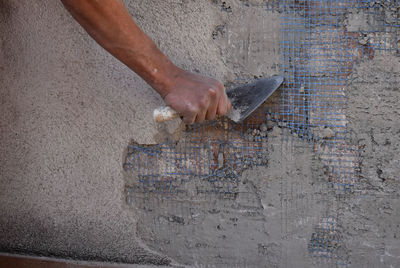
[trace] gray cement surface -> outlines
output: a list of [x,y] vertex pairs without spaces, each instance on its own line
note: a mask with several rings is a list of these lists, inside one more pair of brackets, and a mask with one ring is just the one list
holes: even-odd
[[[238,188],[233,191],[234,196],[205,194],[198,194],[199,183],[195,179],[187,181],[178,193],[168,198],[161,198],[159,193],[132,194],[131,203],[139,215],[138,234],[147,245],[156,251],[171,257],[180,264],[213,267],[310,267],[313,262],[307,251],[308,241],[313,232],[313,223],[325,215],[326,205],[323,196],[326,192],[327,185],[322,179],[324,170],[320,161],[314,157],[313,150],[295,138],[286,145],[270,143],[266,149],[270,160],[267,167],[260,167],[248,170],[243,173]],[[279,128],[274,131],[279,141],[282,134]]]
[[400,252],[400,174],[400,64],[400,58],[386,51],[386,53],[378,53],[372,61],[365,61],[355,68],[349,93],[349,106],[347,115],[352,142],[358,144],[362,150],[360,181],[357,187],[357,192],[346,201],[347,206],[343,211],[343,224],[349,235],[346,243],[351,251],[351,262],[357,264],[358,267],[394,267],[399,266]]
[[[0,170],[2,186],[0,192],[0,250],[75,258],[161,264],[170,263],[169,259],[143,248],[136,234],[136,215],[123,207],[122,153],[131,138],[141,143],[153,143],[157,129],[152,119],[152,110],[163,103],[158,95],[137,76],[97,45],[71,17],[64,9],[59,1],[14,1],[2,0],[1,5],[1,32],[0,73],[1,81]],[[154,5],[144,2],[129,1],[130,10],[141,26],[155,39],[160,46],[178,65],[217,77],[222,75],[214,67],[220,65],[209,45],[202,37],[211,36],[213,21],[205,9],[211,5],[190,3],[182,7],[179,2]],[[196,16],[189,15],[194,11],[198,12]],[[190,12],[183,18],[184,11]],[[189,50],[194,44],[197,49]]]
[[[64,9],[59,1],[22,1],[0,0],[0,251],[88,260],[196,267],[335,267],[341,263],[353,267],[395,267],[400,265],[399,238],[399,112],[399,56],[385,54],[377,55],[373,61],[364,61],[355,69],[351,85],[346,91],[350,103],[343,122],[347,122],[351,135],[350,144],[363,147],[360,176],[353,194],[341,195],[328,184],[328,169],[312,148],[287,131],[284,125],[274,126],[268,135],[273,138],[266,145],[266,165],[244,171],[234,197],[196,196],[195,185],[190,181],[183,186],[184,195],[162,200],[158,195],[134,195],[132,204],[126,204],[125,186],[135,184],[138,177],[124,174],[122,167],[124,152],[131,141],[141,144],[154,144],[160,140],[160,130],[152,120],[152,110],[163,104],[161,98],[140,78],[97,45]],[[215,77],[228,85],[242,79],[278,74],[280,61],[280,22],[278,13],[265,13],[264,1],[230,1],[202,1],[173,0],[169,1],[124,1],[133,17],[167,55],[180,67]],[[365,28],[362,15],[347,18],[353,32]],[[322,249],[315,244],[322,236],[325,240]],[[334,134],[328,133],[323,138],[332,138]],[[290,140],[283,144],[282,137]],[[316,249],[318,257],[311,253]]]
[[154,265],[123,264],[119,263],[104,262],[84,261],[79,261],[75,260],[54,258],[33,256],[12,254],[0,253],[0,267],[9,268],[9,267],[16,268],[81,268],[94,268],[92,267],[101,268],[155,268],[172,267],[174,266]]

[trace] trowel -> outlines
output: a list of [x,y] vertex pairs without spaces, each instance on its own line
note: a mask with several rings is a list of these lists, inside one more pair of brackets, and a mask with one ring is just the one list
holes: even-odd
[[[239,123],[245,119],[265,101],[282,83],[284,79],[282,76],[273,76],[271,77],[259,79],[251,83],[243,84],[227,91],[227,95],[232,105],[232,109],[226,116],[230,118],[233,122]],[[165,122],[179,117],[179,113],[168,106],[156,108],[153,113],[155,122]]]

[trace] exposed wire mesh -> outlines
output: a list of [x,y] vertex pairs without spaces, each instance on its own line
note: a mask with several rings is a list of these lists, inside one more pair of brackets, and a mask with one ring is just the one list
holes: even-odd
[[356,62],[366,58],[372,59],[376,50],[390,50],[398,52],[399,17],[398,12],[399,5],[397,1],[350,1],[346,0],[324,1],[296,1],[287,0],[278,2],[272,1],[270,5],[279,7],[283,12],[282,23],[282,54],[283,70],[286,80],[286,84],[283,90],[282,99],[284,113],[280,115],[287,125],[287,129],[295,130],[301,138],[314,144],[315,150],[329,166],[329,181],[339,190],[348,191],[352,189],[357,179],[358,163],[358,148],[347,144],[347,124],[345,110],[347,105],[346,92],[353,66]]
[[[334,266],[349,266],[349,255],[343,241],[339,213],[333,207],[339,203],[340,196],[353,191],[357,183],[360,159],[360,148],[350,143],[347,130],[346,108],[349,104],[346,96],[354,65],[360,61],[372,59],[376,53],[387,52],[400,55],[400,28],[399,1],[333,0],[269,0],[261,7],[257,1],[257,7],[266,9],[266,15],[276,12],[281,13],[281,73],[285,78],[285,84],[248,119],[239,125],[227,119],[187,127],[179,141],[150,146],[135,144],[129,145],[124,167],[127,172],[134,172],[139,181],[127,191],[128,201],[137,193],[154,193],[162,196],[185,195],[184,186],[188,182],[195,185],[196,195],[218,194],[224,198],[234,198],[238,192],[241,173],[249,167],[268,164],[268,143],[275,142],[290,144],[289,139],[299,139],[312,148],[321,161],[327,166],[326,181],[331,186],[329,194],[324,201],[328,204],[324,217],[315,220],[308,242],[308,252],[316,259],[334,261]],[[287,185],[282,185],[281,197],[282,239],[288,234],[288,221],[296,221],[296,214],[288,215],[289,197],[292,193]],[[230,7],[223,4],[221,8],[222,12],[233,12]],[[237,82],[241,83],[252,79],[239,77]],[[243,1],[244,5],[251,5],[251,1]],[[282,134],[275,137],[276,129]]]
[[[328,168],[328,181],[339,194],[353,191],[358,179],[360,148],[349,143],[347,128],[346,107],[353,104],[347,102],[346,93],[354,66],[359,61],[373,59],[376,53],[380,52],[399,54],[400,6],[398,1],[347,1],[343,0],[327,1],[293,1],[270,1],[270,6],[277,6],[283,12],[282,23],[282,61],[286,82],[282,95],[282,103],[285,112],[279,115],[287,125],[287,133],[294,132],[301,138],[313,144],[315,151]],[[349,266],[348,254],[337,228],[340,218],[338,213],[336,217],[328,216],[316,225],[308,246],[311,256],[335,260],[335,266]],[[286,139],[291,135],[285,135]]]
[[[129,146],[124,168],[128,171],[135,171],[139,179],[139,183],[131,191],[152,192],[168,195],[176,193],[182,184],[190,180],[196,180],[199,192],[229,195],[235,193],[241,172],[246,168],[267,163],[268,156],[264,146],[271,138],[269,134],[273,127],[279,127],[283,134],[282,139],[299,138],[311,144],[329,168],[329,182],[340,191],[351,191],[356,182],[359,159],[359,148],[346,143],[347,138],[345,109],[347,104],[346,94],[347,86],[354,63],[365,58],[371,59],[376,51],[389,50],[399,54],[399,1],[331,0],[309,0],[303,1],[283,0],[277,1],[273,0],[266,2],[266,17],[270,11],[282,13],[281,47],[282,65],[281,71],[285,78],[285,84],[273,97],[247,120],[241,124],[236,124],[228,119],[188,127],[179,142],[168,142],[153,146],[133,144]],[[244,0],[245,6],[250,4]]]
[[[244,124],[236,124],[227,119],[196,125],[188,128],[179,142],[172,142],[154,146],[132,145],[128,146],[128,154],[123,167],[127,170],[134,169],[140,180],[135,191],[152,192],[157,192],[167,195],[179,192],[180,185],[191,180],[196,180],[198,193],[216,193],[225,195],[234,194],[237,186],[240,173],[246,168],[257,165],[266,164],[266,156],[263,148],[268,138],[268,125],[260,123],[265,115],[260,114]],[[259,118],[259,123],[254,121]]]

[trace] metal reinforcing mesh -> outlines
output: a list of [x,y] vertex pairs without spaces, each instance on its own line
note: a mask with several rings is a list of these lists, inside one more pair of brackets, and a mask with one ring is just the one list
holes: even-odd
[[358,148],[346,144],[347,137],[345,109],[347,104],[346,97],[346,92],[353,65],[364,57],[372,59],[375,51],[388,50],[398,52],[399,42],[397,38],[399,31],[399,1],[356,1],[336,0],[334,1],[280,1],[278,4],[283,12],[282,22],[283,26],[282,56],[283,70],[286,80],[286,85],[282,95],[282,104],[284,108],[284,118],[287,123],[287,127],[296,131],[300,137],[309,141],[314,144],[315,150],[328,165],[330,170],[329,181],[339,190],[350,191],[357,179],[358,162]]
[[[133,144],[129,145],[124,167],[127,172],[135,172],[139,182],[127,191],[128,198],[136,193],[153,193],[166,197],[184,193],[180,190],[186,182],[195,183],[197,194],[218,194],[225,198],[234,197],[237,191],[241,174],[247,168],[268,163],[267,143],[278,141],[283,144],[290,139],[300,139],[313,148],[315,152],[328,168],[326,180],[339,195],[352,192],[358,179],[360,150],[357,146],[350,144],[348,139],[346,113],[347,99],[346,95],[354,65],[359,61],[372,59],[376,53],[386,52],[400,54],[400,26],[399,1],[332,0],[328,1],[318,0],[271,0],[263,2],[266,15],[278,12],[281,16],[281,73],[285,78],[284,84],[272,97],[241,124],[236,124],[225,118],[221,120],[188,127],[178,142],[168,142],[152,146]],[[346,249],[341,246],[341,238],[338,230],[340,220],[338,216],[327,215],[315,225],[313,233],[307,248],[312,256],[336,259],[336,265],[344,266],[348,264]],[[275,129],[279,129],[281,135],[274,137]],[[251,1],[243,1],[245,5],[251,5]]]
[[168,142],[154,146],[131,144],[123,168],[128,171],[135,171],[140,181],[131,191],[150,192],[163,194],[167,196],[176,193],[182,184],[195,179],[200,192],[228,195],[234,194],[242,171],[251,166],[266,164],[267,158],[265,147],[267,142],[271,140],[270,134],[273,127],[280,127],[282,134],[281,141],[297,138],[308,142],[329,168],[329,182],[339,191],[351,191],[357,179],[359,149],[346,143],[347,139],[345,108],[347,103],[345,94],[354,63],[366,58],[372,59],[376,52],[384,50],[399,53],[399,1],[334,0],[326,1],[307,0],[303,1],[283,0],[277,1],[265,1],[266,16],[271,12],[279,12],[281,16],[281,52],[282,60],[281,71],[285,79],[285,83],[274,97],[261,107],[247,120],[240,125],[226,119],[188,127],[179,142]]

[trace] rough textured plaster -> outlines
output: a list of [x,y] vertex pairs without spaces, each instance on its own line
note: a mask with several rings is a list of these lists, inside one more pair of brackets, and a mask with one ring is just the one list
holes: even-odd
[[349,106],[347,115],[352,142],[363,147],[360,177],[360,181],[355,194],[346,200],[342,215],[344,227],[348,234],[347,241],[348,246],[351,251],[351,262],[357,267],[398,267],[400,262],[400,226],[400,201],[399,197],[400,185],[400,129],[399,125],[400,113],[400,59],[388,52],[376,54],[373,61],[365,61],[355,68],[348,94],[349,98]]
[[[0,223],[1,230],[0,247],[2,251],[17,251],[89,259],[109,259],[119,261],[159,263],[169,263],[166,259],[141,248],[136,236],[136,216],[129,210],[123,208],[122,154],[126,145],[132,138],[141,143],[153,143],[157,129],[152,120],[152,109],[162,104],[161,99],[142,80],[98,46],[70,16],[64,9],[59,1],[14,1],[2,0],[1,5],[1,94],[1,139],[0,154],[1,158]],[[150,5],[148,1],[129,1],[130,10],[140,24],[152,37],[161,36],[157,40],[160,46],[178,65],[218,77],[222,75],[214,69],[220,64],[204,37],[212,34],[212,16],[206,12],[210,4],[189,2],[187,7],[181,5],[180,1]],[[172,13],[174,9],[181,10],[179,14]],[[189,50],[195,43],[197,50]]]
[[[200,194],[196,179],[186,181],[178,193],[165,199],[158,193],[133,194],[130,201],[139,217],[138,234],[149,247],[174,259],[180,264],[195,266],[223,267],[309,267],[313,262],[308,253],[308,241],[313,232],[313,224],[326,215],[328,205],[324,197],[327,192],[327,183],[323,181],[324,169],[320,161],[314,158],[313,149],[295,139],[283,145],[279,142],[270,144],[265,149],[270,161],[266,167],[259,167],[245,171],[237,189],[230,195]],[[277,141],[281,139],[281,128],[275,127],[271,134],[276,136]]]
[[[394,267],[399,265],[398,187],[399,159],[398,103],[399,57],[381,55],[372,62],[364,61],[356,71],[355,79],[349,90],[349,110],[346,115],[354,144],[364,146],[360,181],[354,194],[343,197],[328,189],[326,170],[310,151],[297,141],[285,145],[271,143],[267,149],[269,160],[266,166],[245,172],[235,199],[205,197],[197,203],[194,197],[183,202],[178,198],[161,202],[157,196],[136,196],[135,209],[124,207],[124,183],[121,172],[123,151],[132,138],[139,143],[154,143],[158,131],[151,118],[152,109],[162,104],[161,100],[142,80],[100,48],[72,19],[58,1],[21,1],[1,0],[0,5],[0,29],[2,33],[0,56],[0,172],[1,176],[0,201],[0,250],[88,259],[167,264],[172,260],[179,263],[199,266],[205,263],[217,266],[335,267],[330,258],[312,258],[307,248],[319,228],[325,228],[323,219],[331,216],[341,221],[336,223],[339,244],[332,240],[333,252],[354,267]],[[257,8],[242,9],[240,1],[226,1],[222,15],[220,1],[126,1],[131,13],[167,55],[182,67],[210,75],[227,82],[242,76],[274,74],[279,58],[273,58],[270,65],[252,65],[254,53],[271,58],[261,47],[250,47],[250,43],[258,44],[254,38],[274,33],[260,32],[260,27],[266,24],[279,32],[278,16],[270,17],[275,23],[270,23]],[[232,36],[247,34],[253,42],[233,43],[237,39],[224,39],[218,34],[224,31]],[[358,17],[352,16],[348,18],[355,30],[363,29]],[[240,19],[251,21],[255,28],[240,24]],[[275,127],[272,133],[280,140],[280,128]],[[187,189],[189,196],[195,192],[189,183]],[[251,1],[254,7],[263,1]],[[271,46],[280,44],[272,41]]]

